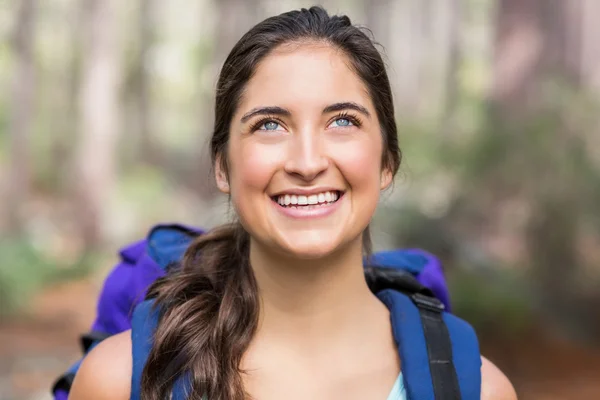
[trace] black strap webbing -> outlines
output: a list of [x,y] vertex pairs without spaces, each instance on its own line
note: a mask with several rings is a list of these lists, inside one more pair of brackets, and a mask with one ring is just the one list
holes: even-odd
[[58,378],[57,380],[53,385],[51,390],[53,394],[55,394],[59,391],[62,391],[68,393],[70,390],[75,377],[75,373],[68,372],[70,373],[66,373]]
[[111,334],[104,332],[95,331],[91,331],[87,333],[80,336],[80,342],[82,350],[85,355],[90,349],[93,344],[101,341],[111,336]]
[[461,395],[459,387],[457,375],[453,361],[452,352],[452,345],[448,329],[442,317],[444,306],[438,299],[424,295],[420,293],[415,293],[411,297],[419,310],[423,328],[427,349],[430,369],[434,394],[436,400],[461,400]]
[[376,292],[389,288],[401,291],[409,296],[418,308],[423,328],[427,350],[435,400],[461,400],[461,395],[457,375],[453,361],[452,346],[448,329],[442,315],[445,307],[442,302],[435,298],[431,290],[422,285],[411,273],[403,269],[367,266],[365,272],[367,282],[372,291]]

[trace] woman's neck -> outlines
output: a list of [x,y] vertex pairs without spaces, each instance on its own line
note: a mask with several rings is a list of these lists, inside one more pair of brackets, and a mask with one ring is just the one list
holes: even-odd
[[302,260],[275,254],[255,243],[251,245],[250,260],[258,283],[261,302],[259,336],[268,336],[275,335],[280,339],[296,340],[298,336],[307,341],[322,339],[325,332],[328,337],[335,337],[337,332],[353,332],[360,333],[360,326],[369,322],[364,319],[377,318],[387,311],[383,305],[369,290],[364,277],[362,254],[362,239],[358,238],[355,242],[325,258]]

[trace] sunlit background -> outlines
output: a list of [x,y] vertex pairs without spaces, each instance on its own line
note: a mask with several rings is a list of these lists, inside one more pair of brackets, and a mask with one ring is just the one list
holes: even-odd
[[[433,252],[444,260],[456,313],[474,324],[480,336],[483,352],[507,373],[522,399],[600,399],[600,106],[600,0],[332,0],[319,2],[332,12],[349,14],[355,22],[368,26],[382,46],[393,86],[404,162],[393,191],[386,193],[373,227],[376,249],[417,246]],[[0,0],[0,398],[8,400],[48,400],[52,381],[80,356],[78,334],[89,330],[102,281],[116,260],[118,247],[143,237],[152,224],[179,221],[208,228],[228,219],[227,199],[215,194],[206,144],[211,132],[215,78],[227,52],[247,29],[267,16],[314,3],[300,0]]]

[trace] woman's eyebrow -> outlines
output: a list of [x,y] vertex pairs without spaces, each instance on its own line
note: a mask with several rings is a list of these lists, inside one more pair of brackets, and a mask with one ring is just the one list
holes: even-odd
[[323,109],[323,114],[341,111],[349,109],[354,110],[361,113],[370,118],[370,114],[368,110],[364,107],[356,103],[352,102],[340,102],[329,105]]
[[281,107],[273,106],[269,106],[267,107],[259,107],[255,108],[244,114],[241,118],[241,123],[245,123],[251,118],[258,115],[272,115],[283,116],[287,117],[291,116],[291,112],[288,110]]
[[[251,118],[258,115],[272,115],[288,117],[291,117],[291,112],[284,108],[276,106],[267,106],[263,107],[257,107],[244,114],[241,118],[241,123],[245,123]],[[361,113],[370,118],[370,113],[366,108],[354,102],[339,102],[326,106],[323,110],[323,114],[351,109]]]

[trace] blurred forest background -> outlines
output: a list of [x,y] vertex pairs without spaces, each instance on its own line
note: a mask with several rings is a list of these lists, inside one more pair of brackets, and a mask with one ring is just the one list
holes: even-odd
[[393,83],[404,163],[394,190],[387,193],[374,222],[375,247],[418,246],[441,256],[446,266],[456,313],[474,323],[481,337],[483,352],[512,378],[521,399],[600,399],[600,81],[600,0],[333,0],[312,2],[297,0],[0,0],[0,398],[10,400],[48,399],[51,382],[79,356],[78,335],[88,329],[95,312],[96,297],[107,272],[117,260],[116,251],[124,243],[141,238],[153,223],[178,221],[211,228],[227,218],[227,203],[213,188],[207,145],[212,126],[213,93],[218,69],[234,43],[251,26],[267,16],[314,3],[351,16],[355,22],[368,26],[382,45]]

